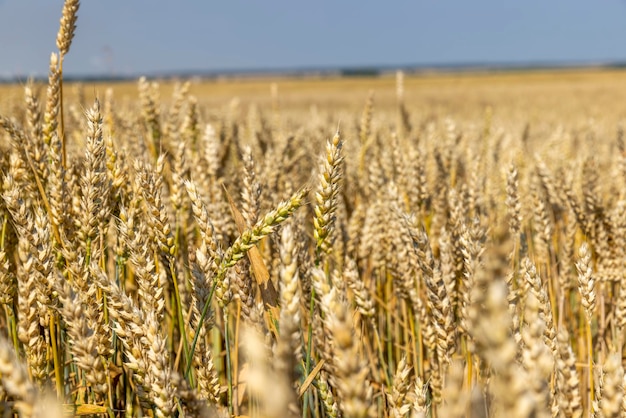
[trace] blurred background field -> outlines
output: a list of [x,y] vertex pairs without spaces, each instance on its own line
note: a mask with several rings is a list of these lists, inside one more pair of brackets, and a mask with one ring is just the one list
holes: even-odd
[[[494,118],[506,120],[525,118],[539,122],[563,120],[563,116],[582,125],[590,118],[607,120],[614,123],[626,115],[626,71],[615,69],[556,69],[550,70],[511,71],[408,74],[404,77],[405,100],[407,105],[421,117],[442,116],[473,120],[488,106],[496,110]],[[276,86],[282,113],[311,110],[311,106],[328,111],[345,111],[351,114],[361,110],[370,91],[374,91],[376,103],[383,109],[396,101],[396,84],[395,73],[373,77],[226,77],[219,79],[191,79],[190,93],[197,97],[200,103],[219,107],[236,98],[244,107],[252,104],[263,106],[272,101],[272,85]],[[87,103],[102,95],[110,87],[118,101],[135,100],[138,86],[135,81],[117,82],[67,82],[68,99],[73,102],[80,87]],[[16,99],[23,97],[23,84],[0,84],[0,110],[16,103]],[[155,80],[159,82],[161,98],[167,104],[177,80]]]
[[[483,119],[486,108],[491,109],[494,126],[506,126],[507,135],[517,132],[521,134],[528,126],[530,138],[544,138],[560,127],[574,134],[592,127],[597,135],[612,135],[616,127],[626,116],[626,72],[618,69],[553,69],[545,70],[485,72],[431,73],[407,74],[404,80],[404,101],[413,118],[423,123],[448,117],[470,128]],[[226,77],[214,79],[191,79],[190,93],[197,98],[204,112],[220,118],[234,103],[243,113],[253,106],[263,109],[271,105],[275,94],[281,115],[288,124],[300,118],[304,112],[316,117],[327,115],[351,126],[356,123],[369,94],[373,91],[377,115],[382,120],[396,109],[396,81],[394,73],[373,77]],[[96,97],[102,98],[107,89],[111,89],[117,102],[131,104],[137,97],[137,83],[133,81],[118,82],[95,82],[67,83],[66,92],[70,103],[75,103],[78,94],[83,102],[90,105]],[[23,84],[0,84],[0,112],[11,115],[11,107],[19,107],[23,94]],[[158,80],[163,105],[169,104],[177,81],[173,79]],[[40,85],[43,93],[46,86]]]

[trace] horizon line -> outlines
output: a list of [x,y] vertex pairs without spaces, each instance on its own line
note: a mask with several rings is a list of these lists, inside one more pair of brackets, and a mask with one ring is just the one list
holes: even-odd
[[[357,76],[380,76],[400,71],[411,74],[438,72],[445,73],[458,73],[478,71],[496,72],[571,69],[621,69],[626,68],[626,60],[578,60],[556,61],[538,60],[532,61],[455,62],[451,63],[362,65],[330,66],[301,66],[268,68],[222,69],[213,69],[163,70],[144,73],[136,72],[124,74],[108,73],[66,73],[63,78],[67,81],[122,81],[135,80],[144,76],[151,79],[200,78],[205,79],[249,77],[287,76],[292,77],[325,76],[353,77]],[[30,79],[36,82],[47,81],[47,75],[33,75],[18,74],[10,76],[0,76],[0,83],[5,84],[25,81]]]

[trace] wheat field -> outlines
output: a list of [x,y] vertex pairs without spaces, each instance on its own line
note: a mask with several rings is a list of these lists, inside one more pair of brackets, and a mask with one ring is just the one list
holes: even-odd
[[389,75],[373,78],[259,78],[177,82],[140,79],[135,83],[63,83],[63,59],[69,52],[76,25],[78,0],[65,0],[55,54],[51,54],[48,83],[0,86],[0,323],[0,408],[2,416],[39,417],[84,416],[135,417],[617,417],[626,416],[624,345],[626,318],[626,141],[621,124],[626,116],[626,72],[591,69],[496,73]]

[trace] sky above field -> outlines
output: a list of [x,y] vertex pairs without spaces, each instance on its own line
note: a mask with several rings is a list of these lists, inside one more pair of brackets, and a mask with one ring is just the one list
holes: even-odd
[[[331,1],[247,0],[210,1],[206,0],[85,0],[80,7],[76,37],[63,69],[69,75],[134,75],[181,71],[317,68],[363,66],[390,66],[471,63],[558,63],[626,61],[626,0],[526,0],[522,1],[484,0]],[[0,0],[0,77],[46,75],[50,53],[56,49],[55,40],[62,4],[62,0]]]

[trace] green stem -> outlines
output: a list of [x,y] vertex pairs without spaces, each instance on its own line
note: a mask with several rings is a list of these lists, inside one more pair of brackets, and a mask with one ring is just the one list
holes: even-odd
[[191,361],[190,360],[189,349],[185,327],[185,323],[183,314],[182,309],[182,305],[178,282],[175,270],[174,263],[173,259],[170,259],[169,262],[170,271],[174,287],[174,293],[177,313],[179,325],[179,330],[183,343],[183,357],[185,361],[188,368]]
[[233,416],[233,395],[232,374],[232,370],[230,350],[229,332],[228,319],[228,313],[225,307],[223,311],[224,329],[225,346],[226,360],[226,370],[228,386],[228,408],[230,416]]
[[9,325],[9,335],[13,344],[14,350],[15,348],[16,353],[19,353],[19,343],[17,335],[16,323],[16,319],[12,305],[5,305],[5,311],[7,318],[7,322]]
[[[209,296],[203,307],[199,321],[196,329],[194,334],[194,338],[189,352],[189,359],[192,359],[194,354],[197,343],[203,324],[205,318],[209,310],[210,305],[217,285],[217,281],[215,281],[212,286]],[[184,376],[188,376],[191,370],[192,362],[188,361]]]
[[8,222],[8,218],[5,214],[3,217],[2,228],[0,239],[0,248],[4,250],[5,246],[6,229],[7,227]]
[[53,360],[55,380],[56,382],[57,395],[59,399],[63,399],[64,397],[63,379],[61,373],[61,364],[59,360],[58,346],[57,341],[57,326],[56,315],[52,314],[50,317],[50,321],[49,325],[50,329],[50,337]]
[[[309,316],[310,320],[308,326],[308,336],[306,356],[305,364],[304,377],[307,378],[310,372],[312,352],[312,320],[314,312],[315,302],[315,290],[313,286],[311,286],[311,294]],[[304,396],[304,399],[302,413],[302,417],[306,418],[309,398],[308,396]]]

